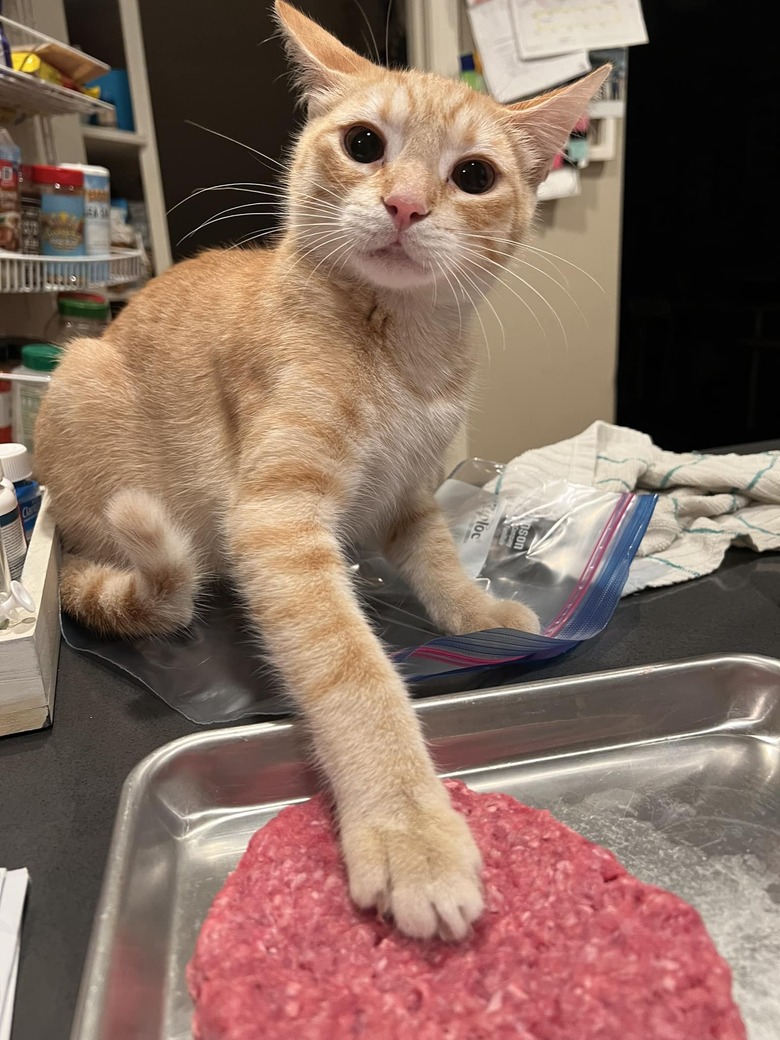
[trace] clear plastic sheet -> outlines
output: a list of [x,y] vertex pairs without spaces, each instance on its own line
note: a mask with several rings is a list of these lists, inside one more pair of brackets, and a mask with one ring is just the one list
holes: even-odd
[[[500,465],[469,459],[441,486],[437,497],[450,525],[463,565],[471,577],[499,599],[521,599],[537,612],[543,625],[540,636],[507,630],[443,637],[428,619],[422,606],[382,556],[355,555],[352,565],[356,589],[375,628],[417,694],[431,693],[432,680],[451,673],[558,655],[604,629],[617,605],[629,568],[656,504],[654,495],[616,494],[559,482],[534,486],[510,502],[500,494]],[[222,585],[209,590],[190,629],[173,637],[120,641],[102,641],[63,615],[63,636],[70,647],[94,655],[134,677],[187,718],[200,724],[225,723],[252,716],[280,716],[293,709],[272,669],[265,663],[261,644],[236,593]]]

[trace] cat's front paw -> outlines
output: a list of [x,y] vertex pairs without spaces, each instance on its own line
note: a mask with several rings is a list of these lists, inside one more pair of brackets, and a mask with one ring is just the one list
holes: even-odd
[[378,908],[380,912],[391,914],[401,932],[418,940],[437,936],[448,940],[465,938],[484,907],[480,877],[481,858],[465,819],[449,805],[446,799],[435,798],[432,804],[419,805],[414,803],[399,806],[394,810],[381,810],[359,823],[342,826],[342,844],[349,877],[350,893],[355,903],[363,909]]
[[528,607],[522,603],[512,600],[499,600],[481,591],[478,595],[457,606],[443,627],[450,633],[459,635],[500,628],[516,629],[538,635],[541,628],[537,615]]

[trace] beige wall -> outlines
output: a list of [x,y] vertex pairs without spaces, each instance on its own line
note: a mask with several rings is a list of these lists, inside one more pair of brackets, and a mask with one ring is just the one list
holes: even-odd
[[495,317],[486,304],[480,311],[489,340],[489,362],[478,321],[473,335],[483,356],[478,395],[472,412],[467,453],[503,462],[525,450],[574,435],[596,419],[610,420],[614,417],[618,310],[623,154],[622,121],[618,121],[617,156],[613,161],[594,163],[582,173],[582,194],[577,197],[539,204],[537,229],[530,244],[556,254],[588,272],[605,289],[602,293],[587,276],[557,259],[558,271],[529,250],[521,255],[560,282],[568,281],[568,289],[586,319],[564,292],[547,277],[520,263],[513,268],[547,299],[557,312],[568,337],[568,350],[560,327],[538,297],[513,277],[503,277],[534,308],[547,338],[521,303],[506,289],[497,285],[490,298],[506,329],[506,349],[502,350],[502,337]]

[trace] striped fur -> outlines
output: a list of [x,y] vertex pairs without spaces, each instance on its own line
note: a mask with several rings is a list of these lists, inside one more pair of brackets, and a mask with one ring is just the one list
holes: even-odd
[[[102,338],[71,344],[42,407],[36,441],[39,476],[46,482],[69,556],[62,577],[62,600],[71,614],[98,631],[119,636],[172,631],[190,621],[199,584],[208,573],[227,572],[235,578],[268,648],[312,733],[316,754],[333,789],[353,896],[359,905],[387,910],[408,935],[462,937],[481,910],[479,858],[464,820],[453,812],[434,771],[404,687],[359,608],[342,554],[346,542],[381,543],[443,629],[455,632],[500,626],[534,629],[537,619],[520,603],[496,603],[466,578],[433,498],[444,451],[464,419],[475,361],[466,328],[478,281],[489,284],[488,267],[471,267],[471,257],[497,262],[528,231],[538,180],[599,83],[598,75],[532,106],[509,111],[455,83],[417,72],[389,72],[369,64],[280,0],[276,12],[307,94],[310,118],[294,150],[287,186],[287,229],[274,249],[211,252],[176,266],[136,296]],[[421,199],[429,214],[403,234],[408,260],[388,262],[373,255],[397,237],[382,199],[400,191]],[[467,156],[483,156],[499,171],[495,187],[485,195],[464,195],[449,179],[454,162]],[[388,142],[385,161],[367,166],[350,160],[342,144],[345,128],[368,121]]]

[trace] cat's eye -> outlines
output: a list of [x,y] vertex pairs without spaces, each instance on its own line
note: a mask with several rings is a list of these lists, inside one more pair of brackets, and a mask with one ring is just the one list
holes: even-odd
[[492,188],[496,180],[496,173],[493,167],[485,160],[477,159],[468,159],[457,164],[452,173],[452,180],[459,189],[468,194],[483,194]]
[[344,139],[344,146],[349,156],[358,163],[368,164],[376,162],[383,157],[385,150],[385,144],[378,132],[368,127],[357,125],[347,130]]

